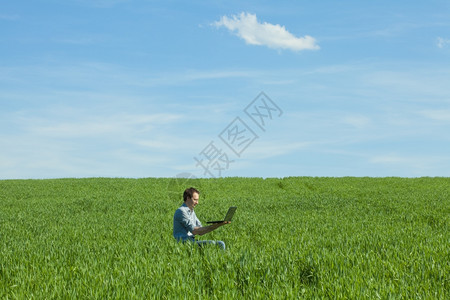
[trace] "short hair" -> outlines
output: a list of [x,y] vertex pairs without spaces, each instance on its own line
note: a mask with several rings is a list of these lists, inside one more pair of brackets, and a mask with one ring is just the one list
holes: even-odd
[[191,187],[189,188],[188,188],[184,191],[183,196],[184,202],[187,202],[185,201],[192,198],[194,193],[200,194],[200,192],[195,188]]

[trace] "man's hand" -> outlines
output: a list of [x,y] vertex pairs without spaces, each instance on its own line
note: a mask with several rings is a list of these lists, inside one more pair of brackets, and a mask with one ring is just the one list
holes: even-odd
[[230,221],[223,221],[225,222],[217,223],[204,227],[197,227],[191,232],[195,235],[202,235],[210,232],[224,225],[229,224],[232,222]]

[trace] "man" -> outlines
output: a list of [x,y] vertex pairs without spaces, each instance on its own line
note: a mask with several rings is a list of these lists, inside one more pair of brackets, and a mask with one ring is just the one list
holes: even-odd
[[173,236],[178,241],[189,241],[194,242],[201,246],[204,244],[215,244],[225,251],[225,243],[222,241],[213,241],[209,240],[195,241],[195,235],[203,235],[231,222],[223,222],[204,227],[195,215],[194,208],[198,205],[200,192],[192,187],[185,190],[183,196],[184,203],[175,211],[173,222]]

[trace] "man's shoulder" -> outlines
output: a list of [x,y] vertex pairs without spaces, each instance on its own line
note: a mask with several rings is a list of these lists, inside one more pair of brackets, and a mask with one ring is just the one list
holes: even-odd
[[175,211],[175,215],[183,215],[187,213],[189,209],[187,206],[183,205],[182,205]]
[[189,207],[185,204],[184,203],[176,210],[188,211],[189,209]]

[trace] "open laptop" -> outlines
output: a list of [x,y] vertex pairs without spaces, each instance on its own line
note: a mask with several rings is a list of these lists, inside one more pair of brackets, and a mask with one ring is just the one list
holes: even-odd
[[232,218],[237,208],[236,206],[233,206],[229,208],[227,214],[226,214],[224,219],[219,221],[210,221],[206,223],[212,224],[217,223],[221,223],[227,221],[231,221]]

